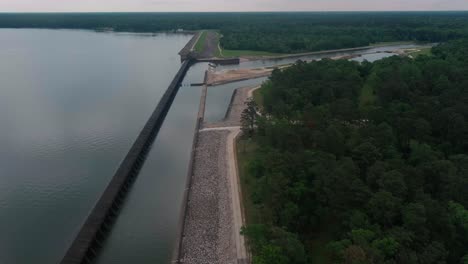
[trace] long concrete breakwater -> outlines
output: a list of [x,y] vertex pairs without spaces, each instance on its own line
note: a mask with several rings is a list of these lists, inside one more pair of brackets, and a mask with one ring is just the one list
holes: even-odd
[[159,102],[149,119],[124,159],[100,198],[94,207],[63,258],[60,264],[76,264],[91,263],[98,253],[102,243],[106,238],[131,186],[143,165],[151,146],[159,131],[178,91],[181,83],[188,70],[193,62],[192,60],[186,60],[182,65]]
[[190,59],[193,51],[194,47],[200,38],[201,32],[196,32],[191,39],[179,53],[180,56],[182,61],[184,61]]

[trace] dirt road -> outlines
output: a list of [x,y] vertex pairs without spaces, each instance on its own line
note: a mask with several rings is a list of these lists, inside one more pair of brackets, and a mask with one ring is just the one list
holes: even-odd
[[206,37],[203,49],[200,53],[196,54],[196,57],[200,59],[205,58],[211,58],[215,57],[218,50],[218,39],[219,37],[217,32],[211,31],[207,31],[206,33]]
[[236,139],[241,132],[240,128],[232,128],[227,138],[226,146],[227,148],[226,155],[228,171],[227,170],[230,186],[231,200],[232,204],[232,208],[233,226],[235,231],[235,239],[237,260],[247,262],[247,252],[245,244],[245,238],[240,233],[241,228],[245,223],[243,215],[243,209],[241,205],[242,194],[240,188],[240,180],[238,174],[238,170],[236,153],[235,149]]
[[207,75],[206,84],[210,86],[214,86],[228,83],[251,79],[270,76],[273,70],[274,69],[262,68],[257,68],[255,69],[244,69],[226,70],[215,72],[207,71]]

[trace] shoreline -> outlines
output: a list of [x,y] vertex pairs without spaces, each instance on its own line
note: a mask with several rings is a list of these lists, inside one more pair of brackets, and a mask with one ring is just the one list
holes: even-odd
[[394,42],[390,42],[387,44],[383,43],[376,45],[371,45],[351,48],[335,49],[331,50],[327,50],[308,52],[289,54],[280,55],[276,56],[240,56],[240,58],[250,61],[267,60],[272,60],[303,57],[306,56],[319,55],[332,53],[343,52],[359,51],[364,50],[375,48],[382,48],[395,46],[408,45],[430,46],[433,44],[429,43],[407,42],[402,42],[398,43]]

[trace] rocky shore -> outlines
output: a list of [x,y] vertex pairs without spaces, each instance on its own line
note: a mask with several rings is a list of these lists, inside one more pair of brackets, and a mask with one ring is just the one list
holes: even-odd
[[195,153],[195,157],[193,166],[192,185],[189,193],[187,213],[185,221],[185,234],[182,249],[183,263],[201,264],[212,263],[237,263],[234,243],[231,202],[227,176],[226,163],[225,157],[226,143],[225,139],[230,131],[208,131],[199,134],[199,143]]
[[198,132],[193,157],[192,172],[188,175],[191,177],[185,214],[179,263],[196,264],[247,264],[248,260],[244,239],[240,234],[240,229],[243,224],[242,211],[240,197],[240,188],[238,180],[234,146],[236,136],[240,133],[240,117],[246,101],[254,87],[238,88],[234,94],[224,120],[215,124],[204,123]]

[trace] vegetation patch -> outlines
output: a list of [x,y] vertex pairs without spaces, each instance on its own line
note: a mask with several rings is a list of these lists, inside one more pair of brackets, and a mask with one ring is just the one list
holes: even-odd
[[361,94],[359,99],[359,103],[361,107],[374,104],[376,99],[375,92],[372,86],[370,85],[365,85],[362,87]]
[[202,53],[204,49],[207,37],[207,31],[202,31],[200,35],[199,39],[196,44],[194,50],[198,53]]
[[432,55],[432,49],[429,47],[425,48],[423,48],[418,51],[410,53],[413,57],[415,57],[423,55],[428,56]]
[[371,43],[370,46],[377,47],[393,45],[405,45],[414,44],[414,42],[412,41],[391,41],[387,42],[381,42]]
[[262,108],[263,104],[263,100],[262,89],[260,88],[258,89],[256,89],[253,93],[253,98],[259,108]]
[[223,49],[221,52],[223,57],[258,57],[277,56],[282,55],[284,54],[261,51],[238,50],[227,50]]
[[244,199],[252,203],[248,206],[249,215],[255,214],[256,221],[251,222],[241,231],[248,239],[253,256],[253,264],[366,263],[383,263],[387,264],[408,263],[428,264],[437,263],[465,263],[468,259],[468,194],[468,122],[466,85],[468,81],[468,40],[458,40],[434,47],[431,55],[414,58],[394,56],[371,63],[360,63],[343,60],[324,60],[307,63],[299,61],[291,67],[274,73],[255,96],[262,98],[262,115],[254,115],[254,125],[250,124],[255,103],[250,102],[243,118],[249,122],[243,122],[247,145],[245,153],[240,153],[242,179],[248,179]]
[[261,220],[258,208],[255,205],[252,200],[253,195],[254,197],[255,178],[253,178],[251,173],[249,173],[249,161],[254,158],[255,151],[257,148],[256,143],[251,140],[243,138],[237,141],[237,159],[238,163],[239,175],[241,185],[244,211],[246,219],[247,225],[260,224]]

